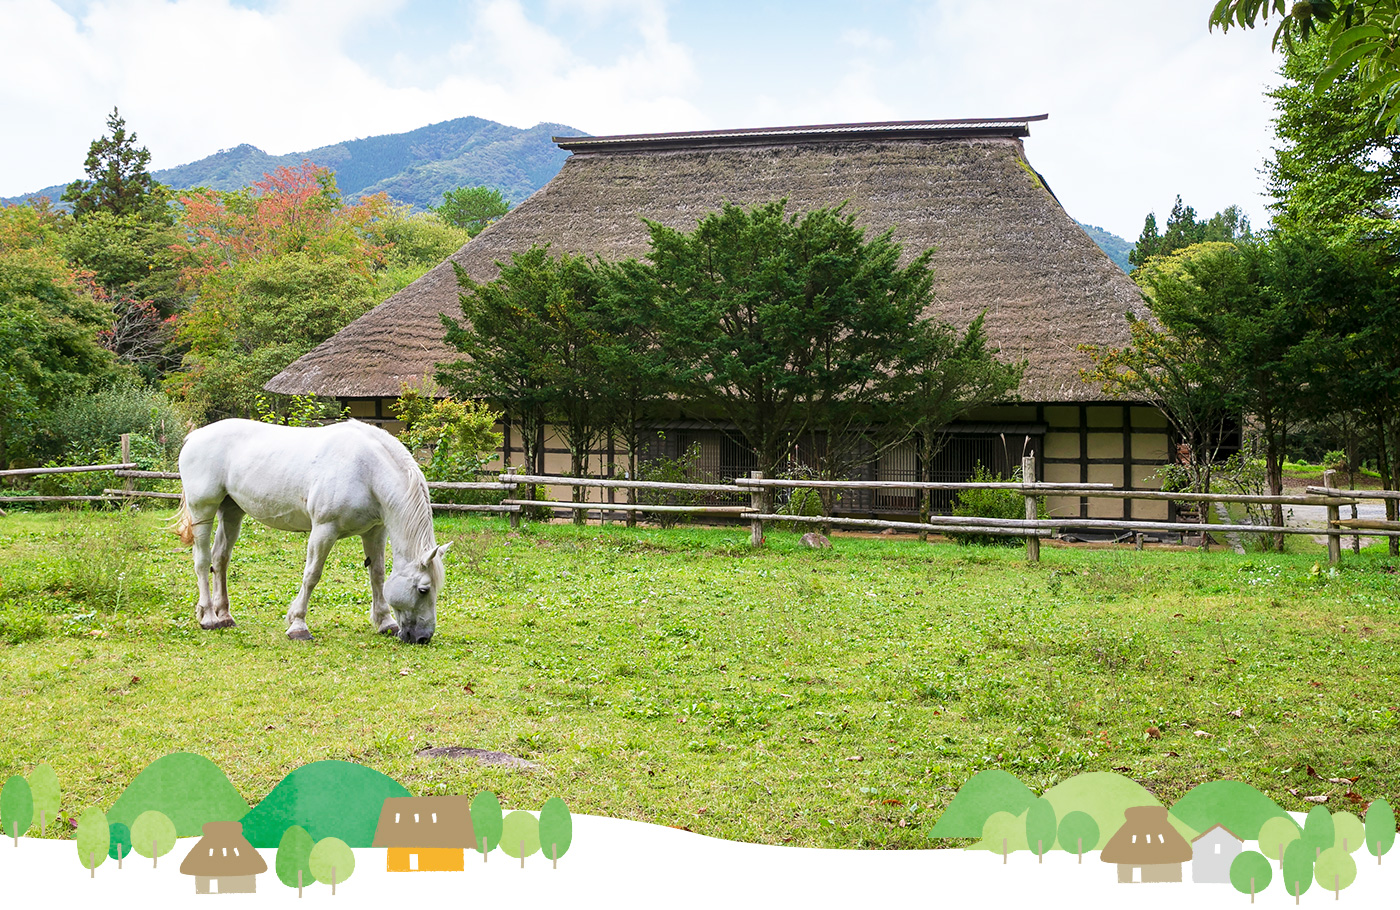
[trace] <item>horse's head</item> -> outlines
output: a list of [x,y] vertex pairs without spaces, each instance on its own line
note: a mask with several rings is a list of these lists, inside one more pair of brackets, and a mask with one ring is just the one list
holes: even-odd
[[445,578],[442,556],[451,546],[450,542],[429,551],[422,559],[406,561],[402,566],[397,559],[384,586],[384,595],[395,616],[399,628],[398,636],[401,641],[419,644],[428,644],[435,632],[436,600]]

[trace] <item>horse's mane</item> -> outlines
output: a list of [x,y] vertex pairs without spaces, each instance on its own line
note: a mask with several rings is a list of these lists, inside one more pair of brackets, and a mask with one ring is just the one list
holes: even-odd
[[392,435],[380,428],[352,421],[365,429],[364,437],[378,446],[394,464],[404,482],[385,484],[382,488],[376,485],[376,492],[385,510],[385,522],[394,550],[406,552],[416,558],[421,558],[436,548],[429,489],[419,466],[404,446]]

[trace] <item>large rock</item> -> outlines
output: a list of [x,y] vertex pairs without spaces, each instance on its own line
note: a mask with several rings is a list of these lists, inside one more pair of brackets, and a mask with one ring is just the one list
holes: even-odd
[[803,535],[800,541],[801,545],[814,549],[828,549],[832,547],[830,540],[823,535],[814,532],[810,532]]

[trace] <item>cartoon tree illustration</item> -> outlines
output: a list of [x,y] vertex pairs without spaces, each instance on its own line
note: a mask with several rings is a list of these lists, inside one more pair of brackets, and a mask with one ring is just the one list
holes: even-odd
[[500,849],[509,856],[520,859],[522,869],[524,866],[524,858],[540,850],[540,834],[538,820],[531,814],[523,810],[515,810],[504,818],[500,840]]
[[1340,848],[1348,853],[1352,853],[1361,848],[1365,838],[1365,828],[1360,819],[1350,812],[1340,811],[1332,815],[1332,820],[1334,828],[1334,837],[1332,846]]
[[1058,840],[1062,849],[1077,853],[1081,865],[1084,848],[1092,849],[1096,846],[1100,835],[1098,825],[1092,816],[1085,812],[1077,810],[1067,813],[1060,823],[1058,833]]
[[1005,864],[1008,853],[1027,849],[1025,812],[1018,816],[1006,811],[999,811],[991,814],[984,823],[982,839],[968,848],[986,850],[1002,855]]
[[1354,882],[1357,871],[1356,863],[1348,851],[1339,846],[1335,846],[1323,851],[1318,857],[1315,866],[1315,879],[1321,887],[1334,892],[1334,896],[1339,897],[1339,892]]
[[159,856],[167,854],[174,847],[176,840],[176,828],[170,818],[158,810],[148,810],[138,815],[131,826],[132,849],[138,854],[153,859],[153,868],[157,867]]
[[1031,803],[1026,814],[1026,839],[1029,849],[1038,856],[1038,862],[1043,863],[1043,856],[1046,851],[1052,848],[1055,842],[1057,827],[1057,821],[1054,808],[1048,800],[1041,798]]
[[276,851],[275,870],[277,877],[285,886],[297,888],[299,898],[305,884],[316,881],[310,870],[309,859],[315,843],[309,833],[299,825],[294,825],[287,828],[283,834]]
[[1313,880],[1313,869],[1315,854],[1315,847],[1306,840],[1300,838],[1289,843],[1285,849],[1281,869],[1281,878],[1288,893],[1294,896],[1296,905],[1301,894],[1308,890]]
[[0,789],[0,823],[5,835],[12,837],[17,848],[19,835],[27,832],[33,821],[33,804],[31,788],[23,776],[15,775],[7,779]]
[[483,862],[487,861],[485,856],[499,844],[502,834],[503,818],[501,806],[496,796],[488,791],[483,791],[475,797],[470,805],[470,813],[474,834],[477,841],[477,849],[483,853]]
[[312,876],[319,882],[331,885],[331,894],[335,895],[337,882],[342,883],[348,879],[354,871],[355,863],[353,852],[346,842],[336,837],[327,837],[318,841],[312,849],[308,858],[308,863]]
[[32,795],[33,811],[39,818],[39,833],[42,834],[48,823],[56,819],[60,810],[61,793],[58,778],[52,767],[46,764],[41,764],[30,773],[28,780]]
[[1267,888],[1272,878],[1272,869],[1268,858],[1256,851],[1243,851],[1237,855],[1231,864],[1229,872],[1231,884],[1242,893],[1249,893],[1253,904],[1255,894]]
[[553,868],[557,868],[557,859],[566,853],[571,843],[572,835],[572,819],[564,801],[558,797],[551,797],[544,804],[539,812],[538,829],[542,850],[553,859]]
[[1372,802],[1367,810],[1365,818],[1365,833],[1367,849],[1376,857],[1379,866],[1383,854],[1391,849],[1396,838],[1396,826],[1394,812],[1386,800],[1378,799]]
[[118,861],[118,870],[122,869],[123,857],[132,851],[132,845],[130,828],[126,824],[119,822],[109,824],[109,839],[108,856]]
[[1302,839],[1313,847],[1313,856],[1314,862],[1322,850],[1328,849],[1333,845],[1335,838],[1335,827],[1330,813],[1324,806],[1314,806],[1307,815],[1302,834]]
[[90,808],[82,813],[78,821],[76,840],[77,851],[84,868],[90,869],[90,877],[95,877],[95,869],[107,860],[110,843],[110,832],[105,813],[97,808]]
[[1261,825],[1257,839],[1261,853],[1270,859],[1279,863],[1281,870],[1285,848],[1292,842],[1299,839],[1301,835],[1299,828],[1291,818],[1284,816],[1275,816],[1268,819]]

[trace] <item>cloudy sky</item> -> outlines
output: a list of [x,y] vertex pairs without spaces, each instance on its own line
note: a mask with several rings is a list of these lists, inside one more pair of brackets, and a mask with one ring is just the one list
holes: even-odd
[[79,177],[86,150],[115,104],[152,154],[152,168],[173,166],[246,142],[276,155],[475,114],[522,128],[549,121],[600,134],[835,122],[1049,114],[1026,141],[1028,155],[1073,216],[1135,240],[1148,210],[1164,218],[1178,192],[1202,214],[1240,203],[1258,226],[1268,220],[1259,168],[1271,146],[1270,105],[1262,93],[1278,80],[1267,31],[1209,33],[1205,22],[1213,0],[1082,0],[1072,3],[1026,0],[421,0],[0,0],[0,40],[7,66],[0,88],[0,195],[15,195]]

